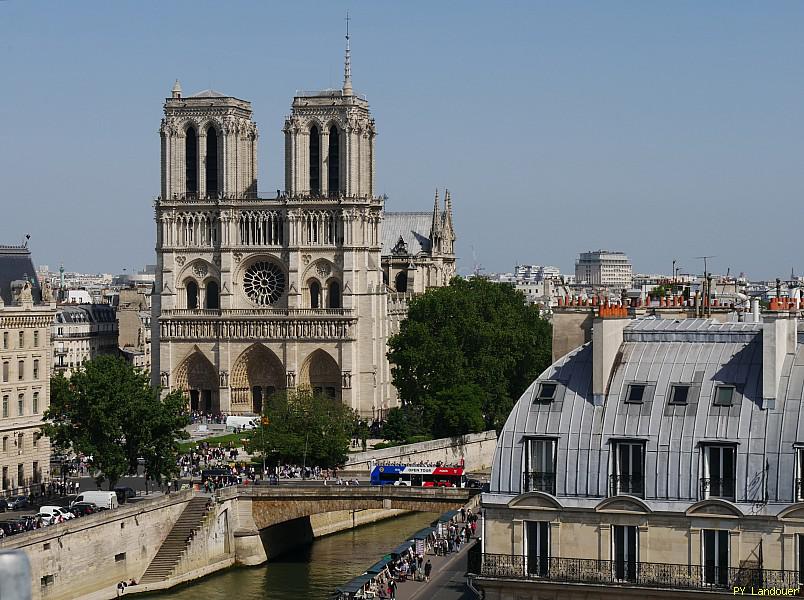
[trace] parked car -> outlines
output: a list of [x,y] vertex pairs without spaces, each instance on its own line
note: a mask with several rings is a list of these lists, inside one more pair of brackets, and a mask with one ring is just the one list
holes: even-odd
[[9,508],[8,504],[5,499],[0,499],[0,512],[5,512],[10,509]]
[[136,492],[130,487],[120,486],[114,488],[114,491],[117,496],[118,502],[120,504],[124,504],[130,499],[136,497]]
[[59,516],[63,517],[66,521],[75,518],[75,515],[67,509],[63,507],[50,505],[52,506],[44,506],[40,508],[40,513],[51,514],[55,522]]
[[9,498],[8,503],[9,510],[15,511],[30,508],[30,502],[27,496],[21,495]]
[[22,532],[26,530],[26,524],[25,520],[21,519],[11,519],[7,521],[0,522],[0,526],[2,526],[6,535],[13,535]]
[[91,502],[79,502],[72,505],[69,510],[77,517],[85,516],[89,514],[93,514],[101,510],[97,505]]
[[54,514],[49,512],[38,512],[33,518],[41,520],[42,524],[46,526],[52,525],[55,521]]
[[113,491],[104,491],[98,490],[96,491],[86,491],[76,496],[70,505],[82,502],[90,502],[95,503],[98,507],[102,507],[108,509],[118,508],[118,495]]

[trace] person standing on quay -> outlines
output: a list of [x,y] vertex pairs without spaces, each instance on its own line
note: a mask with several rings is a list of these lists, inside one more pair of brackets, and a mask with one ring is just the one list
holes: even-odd
[[430,560],[428,559],[424,566],[425,582],[429,582],[432,569],[432,565]]

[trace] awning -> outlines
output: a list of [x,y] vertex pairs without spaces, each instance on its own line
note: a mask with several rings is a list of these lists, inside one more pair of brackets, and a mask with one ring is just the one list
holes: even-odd
[[412,548],[416,543],[412,540],[408,540],[395,548],[388,553],[394,556],[398,556],[403,554]]
[[460,513],[456,510],[452,510],[445,513],[439,517],[438,522],[441,523],[445,523],[450,521]]
[[389,556],[387,556],[382,559],[367,569],[367,574],[375,575],[380,573],[386,568],[389,563],[393,562],[393,559]]
[[337,588],[335,592],[342,594],[353,594],[362,589],[365,584],[373,579],[375,575],[369,574],[364,574],[355,578],[343,585]]
[[437,530],[433,527],[427,527],[417,532],[413,535],[411,539],[416,540],[421,539],[425,539],[435,532]]

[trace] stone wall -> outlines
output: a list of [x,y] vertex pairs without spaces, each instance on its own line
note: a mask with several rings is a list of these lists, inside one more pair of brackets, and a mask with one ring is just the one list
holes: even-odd
[[33,583],[33,600],[71,600],[114,585],[119,581],[140,578],[191,497],[192,492],[183,492],[169,496],[134,504],[72,520],[68,522],[8,538],[0,545],[1,549],[22,549],[30,559]]
[[344,470],[363,472],[370,471],[374,465],[382,463],[412,463],[416,462],[435,463],[440,461],[446,464],[458,464],[463,457],[466,471],[480,471],[491,467],[497,441],[496,431],[487,431],[480,433],[467,435],[454,438],[446,438],[376,450],[350,454]]

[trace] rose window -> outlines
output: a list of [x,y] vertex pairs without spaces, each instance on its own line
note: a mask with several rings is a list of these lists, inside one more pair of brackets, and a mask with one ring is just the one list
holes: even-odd
[[274,303],[282,296],[285,286],[285,276],[283,272],[276,264],[265,261],[261,261],[253,264],[247,268],[244,277],[244,290],[247,296],[255,303],[261,305],[269,305]]

